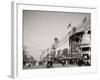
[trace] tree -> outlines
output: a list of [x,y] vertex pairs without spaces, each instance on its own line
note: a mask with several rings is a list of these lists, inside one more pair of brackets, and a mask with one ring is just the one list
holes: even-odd
[[60,57],[61,55],[61,50],[58,50],[57,53],[57,57]]
[[67,56],[68,52],[68,49],[66,48],[65,47],[62,51],[62,55],[65,56]]

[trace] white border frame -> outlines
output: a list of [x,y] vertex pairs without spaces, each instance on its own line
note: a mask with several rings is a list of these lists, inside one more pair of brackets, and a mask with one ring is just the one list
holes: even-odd
[[[80,7],[62,6],[46,5],[31,4],[23,3],[12,2],[12,57],[11,55],[12,59],[12,65],[11,65],[12,67],[11,76],[15,78],[20,77],[34,77],[38,76],[39,78],[39,76],[54,75],[63,75],[71,73],[85,73],[96,72],[96,64],[97,60],[96,59],[96,55],[95,50],[92,49],[91,54],[92,59],[91,60],[92,64],[91,67],[76,67],[68,68],[70,67],[65,68],[61,68],[47,69],[41,69],[23,70],[22,59],[23,61],[22,56],[22,39],[23,35],[22,37],[23,26],[22,28],[23,24],[22,17],[23,17],[22,13],[23,9],[32,10],[50,11],[68,12],[76,12],[87,13],[91,13],[91,30],[95,29],[94,26],[96,26],[96,8],[92,8]],[[94,44],[94,43],[90,46],[92,47]],[[90,37],[93,39],[95,37]],[[94,42],[93,40],[90,42]],[[93,34],[91,35],[93,36]]]

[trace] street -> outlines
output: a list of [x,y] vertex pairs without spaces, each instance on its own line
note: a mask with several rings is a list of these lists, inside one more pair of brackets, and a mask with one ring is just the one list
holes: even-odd
[[[33,66],[31,67],[24,67],[24,69],[41,69],[45,68],[43,69],[47,68],[47,65],[45,64],[41,65],[37,65],[39,66],[35,65],[34,64],[34,68]],[[54,63],[53,68],[58,68],[71,67],[76,67],[78,65],[71,65],[67,64],[63,66],[61,65],[63,64],[55,64]],[[48,69],[49,69],[49,68],[48,67]]]

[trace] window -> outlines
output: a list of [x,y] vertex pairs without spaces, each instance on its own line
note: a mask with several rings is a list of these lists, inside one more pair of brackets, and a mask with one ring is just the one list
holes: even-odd
[[83,46],[82,51],[89,51],[90,48],[88,47],[84,47]]
[[91,31],[88,31],[88,34],[91,34]]

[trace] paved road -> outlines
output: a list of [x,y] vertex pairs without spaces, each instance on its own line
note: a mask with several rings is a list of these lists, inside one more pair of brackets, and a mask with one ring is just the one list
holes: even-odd
[[[35,65],[34,67],[25,67],[25,69],[40,69],[47,68],[47,65],[45,64],[41,65],[37,65],[39,66]],[[54,63],[53,68],[57,68],[70,67],[76,67],[78,65],[70,65],[66,64],[65,66],[62,66],[62,64],[55,64]]]

